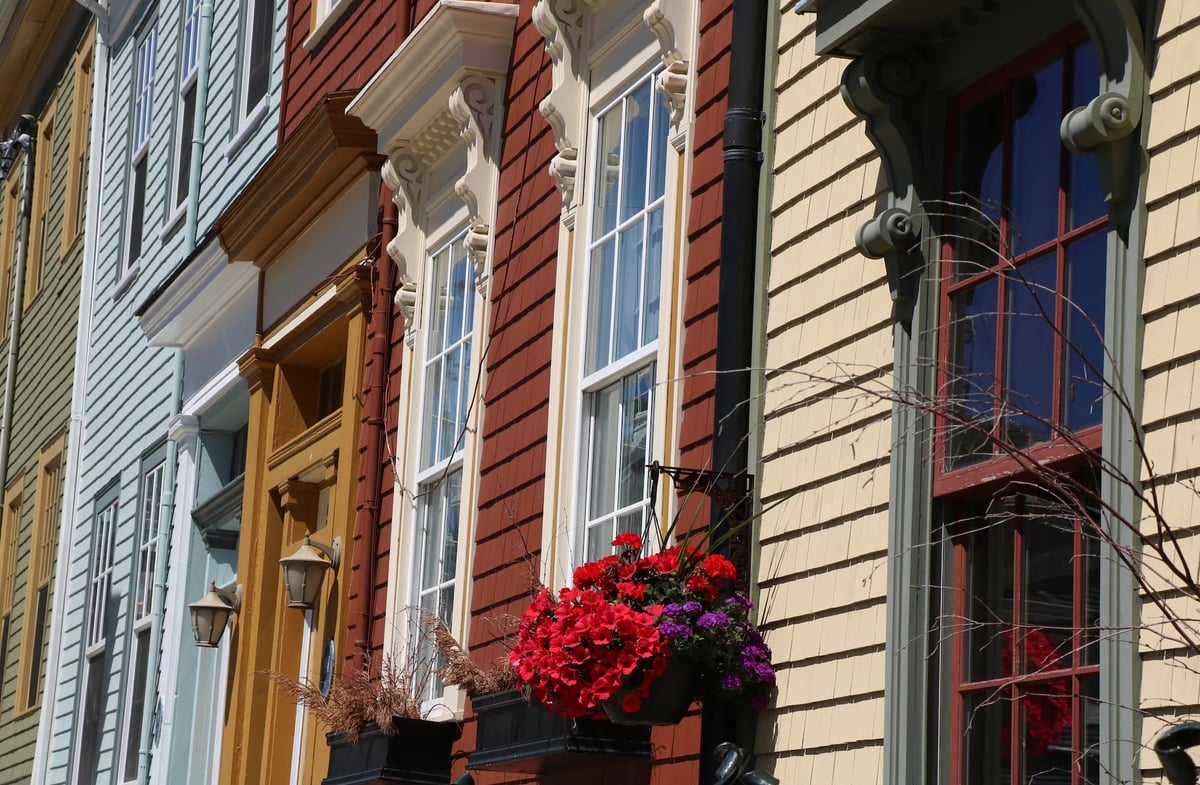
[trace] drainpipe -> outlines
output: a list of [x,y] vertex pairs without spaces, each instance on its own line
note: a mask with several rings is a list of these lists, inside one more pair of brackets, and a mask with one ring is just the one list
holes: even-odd
[[[739,476],[750,471],[748,441],[750,432],[751,388],[756,261],[759,251],[758,237],[760,172],[763,159],[762,147],[767,18],[771,4],[758,0],[733,0],[729,81],[723,143],[724,154],[717,337],[712,468],[716,471]],[[714,752],[721,743],[731,742],[746,749],[753,749],[753,717],[747,705],[725,705],[709,699],[702,708],[700,785],[711,785],[719,780]],[[714,501],[710,539],[721,540],[727,531],[730,512]]]
[[384,447],[386,436],[386,404],[385,387],[390,367],[393,314],[392,299],[395,287],[396,266],[386,251],[398,229],[398,210],[386,185],[380,185],[380,241],[374,264],[378,278],[372,294],[371,339],[368,348],[371,364],[366,377],[363,410],[362,460],[363,478],[357,493],[353,565],[357,566],[353,582],[352,601],[348,618],[359,627],[359,640],[350,643],[351,673],[361,669],[374,643],[372,633],[376,561],[381,511]]
[[[137,785],[147,785],[154,739],[154,718],[161,707],[158,692],[161,673],[162,645],[167,573],[177,478],[178,442],[169,438],[166,442],[166,455],[164,467],[163,490],[160,506],[154,590],[152,601],[148,672],[139,747]],[[189,252],[196,247],[197,236],[199,192],[206,132],[206,116],[213,20],[213,0],[201,0],[195,108],[185,221],[185,249]],[[184,359],[182,349],[173,347],[171,362],[172,384],[168,425],[180,414],[183,394]]]
[[[68,592],[64,591],[76,529],[80,525],[78,491],[78,482],[85,429],[86,384],[92,320],[92,292],[99,245],[99,207],[104,167],[101,157],[106,115],[106,102],[109,60],[107,43],[108,19],[106,10],[93,8],[94,3],[86,5],[97,17],[93,63],[92,123],[89,133],[89,162],[78,320],[72,386],[72,395],[60,528],[51,613],[51,629],[47,657],[47,680],[37,733],[31,785],[42,785],[46,781],[50,747],[59,687],[59,664],[64,645],[63,641]],[[91,522],[85,518],[81,526],[86,526]]]
[[29,115],[22,115],[17,124],[17,133],[9,143],[24,147],[25,155],[22,171],[22,181],[16,241],[14,253],[14,272],[9,305],[11,309],[9,320],[8,343],[3,395],[3,409],[0,415],[0,483],[6,484],[11,438],[12,410],[15,395],[16,369],[19,357],[21,328],[23,312],[23,292],[28,253],[28,240],[31,217],[31,204],[35,153],[36,119]]

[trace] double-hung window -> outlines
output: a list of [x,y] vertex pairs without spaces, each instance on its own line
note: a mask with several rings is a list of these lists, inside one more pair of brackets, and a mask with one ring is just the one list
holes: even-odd
[[53,162],[55,153],[55,106],[57,99],[53,96],[38,122],[37,144],[34,156],[34,188],[30,243],[22,307],[28,307],[41,291],[48,262],[53,257],[51,241],[52,205]]
[[[427,276],[425,355],[422,370],[424,386],[421,410],[421,436],[418,481],[417,536],[414,565],[415,604],[453,630],[462,501],[463,469],[468,411],[472,401],[472,357],[475,303],[474,271],[466,245],[466,236],[463,232],[431,255]],[[423,648],[418,655],[422,660],[432,661],[434,654],[426,636],[418,636]],[[444,688],[435,677],[428,686],[427,698],[439,697]]]
[[147,465],[143,471],[137,531],[138,547],[133,595],[133,671],[131,675],[124,757],[123,782],[136,779],[149,668],[151,622],[162,508],[163,483],[165,476],[165,461],[160,459]]
[[[948,211],[940,278],[939,357],[940,422],[937,430],[934,490],[943,522],[948,591],[941,618],[950,620],[949,700],[950,782],[990,785],[1049,782],[1077,785],[1099,782],[1099,548],[1095,530],[1100,498],[1091,457],[1099,449],[1103,387],[1107,214],[1093,156],[1070,155],[1059,139],[1059,123],[1070,107],[1085,105],[1098,92],[1099,76],[1095,52],[1079,32],[1058,37],[952,99],[949,105]],[[1080,504],[1052,503],[1039,486],[1040,470],[1025,455],[1065,476]]]
[[651,459],[653,404],[659,379],[657,364],[669,118],[662,99],[653,88],[654,75],[649,73],[595,115],[595,145],[591,159],[592,194],[588,248],[582,387],[582,530],[576,558],[591,560],[611,552],[611,540],[620,532],[642,532],[650,502],[646,466]]
[[118,507],[117,487],[115,483],[97,500],[91,548],[91,567],[88,589],[88,605],[85,623],[85,663],[82,705],[78,720],[79,738],[75,769],[75,785],[91,785],[97,780],[98,760],[108,690],[107,647],[112,619],[110,604],[113,588],[114,548]]
[[153,84],[155,76],[156,30],[152,26],[138,46],[135,56],[135,75],[134,86],[132,143],[129,178],[128,234],[125,267],[127,272],[142,256],[146,203],[146,193],[148,172],[149,144],[152,133],[153,105]]
[[35,506],[25,605],[25,627],[22,636],[21,669],[21,697],[18,705],[25,711],[37,706],[40,698],[50,609],[51,580],[53,575],[62,500],[62,465],[65,437],[60,435],[39,456],[38,482],[35,493]]
[[10,639],[14,604],[15,586],[15,578],[21,518],[22,490],[21,482],[19,480],[5,492],[4,505],[0,519],[0,637],[0,678],[4,678],[10,656]]
[[178,122],[175,183],[172,205],[177,208],[184,204],[188,196],[193,148],[197,90],[197,66],[199,50],[200,0],[187,0],[184,8],[183,37],[181,43],[181,56],[177,114]]
[[273,35],[275,0],[246,0],[245,33],[243,47],[243,81],[240,104],[240,113],[243,120],[249,118],[267,95],[269,88]]

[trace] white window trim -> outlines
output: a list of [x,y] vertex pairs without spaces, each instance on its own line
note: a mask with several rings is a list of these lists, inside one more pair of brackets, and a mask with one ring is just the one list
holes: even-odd
[[[543,532],[542,582],[552,586],[568,584],[582,553],[583,505],[588,394],[654,361],[656,370],[655,392],[651,405],[650,454],[670,463],[677,449],[682,385],[682,331],[676,326],[682,307],[684,282],[684,227],[690,178],[690,149],[692,60],[697,38],[694,3],[662,0],[647,3],[594,0],[574,15],[558,14],[558,0],[538,0],[533,15],[551,58],[554,85],[542,105],[554,109],[547,114],[559,151],[549,169],[564,200],[559,236],[559,260],[556,291],[567,294],[555,300],[550,401],[551,421],[557,416],[563,426],[548,433]],[[664,198],[658,338],[651,345],[586,378],[582,369],[587,337],[586,322],[591,212],[593,140],[599,114],[649,72],[657,68],[655,95],[667,101],[670,125],[667,150]],[[658,498],[651,500],[661,522],[669,521],[675,499],[661,486]],[[591,81],[584,82],[576,74],[591,74]],[[679,188],[683,200],[672,198]]]
[[301,45],[306,49],[314,49],[337,24],[351,4],[351,0],[315,0],[312,7],[313,21],[313,28]]
[[[250,63],[253,39],[256,32],[254,28],[254,4],[259,0],[246,0],[240,5],[243,16],[243,34],[241,42],[240,76],[237,94],[237,109],[235,115],[237,119],[238,137],[244,131],[257,125],[254,119],[265,112],[271,97],[272,70],[268,61],[268,83],[262,97],[252,106],[247,106],[250,75]],[[275,20],[279,10],[274,0],[266,0],[272,5],[271,16],[271,46],[267,56],[270,62],[274,49],[274,37]],[[350,4],[344,0],[342,6]]]
[[[466,244],[475,269],[476,296],[471,368],[480,375],[487,324],[489,275],[499,176],[497,168],[504,111],[504,88],[519,8],[515,3],[474,3],[440,0],[348,106],[347,111],[378,132],[380,150],[389,153],[381,173],[405,218],[388,250],[398,267],[397,301],[408,326],[404,344],[415,354],[418,345],[420,286],[429,249],[439,247],[436,241],[468,226]],[[393,618],[403,618],[413,579],[413,529],[417,455],[409,432],[414,418],[401,416],[396,461],[396,498],[392,548],[395,554],[388,578],[387,606]],[[479,472],[478,429],[483,417],[478,396],[467,417],[468,436],[463,446],[463,479],[453,635],[464,642],[470,622],[471,577],[466,565],[476,526]],[[402,366],[398,411],[413,412],[414,397],[420,398],[412,375],[418,362],[410,355]],[[466,699],[457,689],[447,687],[437,718],[461,714]],[[390,652],[403,653],[408,630],[392,624]],[[410,77],[416,72],[446,74],[433,85]],[[472,390],[486,389],[482,377],[471,379]]]
[[[89,665],[97,658],[103,659],[107,652],[109,639],[103,625],[108,613],[108,594],[112,586],[115,563],[114,559],[119,501],[114,490],[112,499],[95,513],[93,519],[98,522],[106,513],[112,515],[106,526],[100,523],[93,528],[93,538],[108,534],[98,551],[94,552],[88,575],[87,612],[83,631],[83,665],[79,692],[80,700],[85,702],[87,697]],[[81,770],[79,759],[82,753],[82,745],[87,728],[82,721],[83,708],[81,703],[74,734],[73,749],[74,764],[70,773],[70,782],[78,783]],[[105,587],[105,598],[100,607],[101,638],[91,641],[91,623],[97,616],[94,612],[97,606],[94,599],[99,583]],[[99,734],[98,743],[103,735],[103,727],[95,730]],[[106,498],[108,494],[102,494],[101,499]]]
[[[133,50],[134,94],[130,117],[134,148],[131,152],[127,172],[124,247],[122,257],[122,275],[118,290],[136,266],[145,252],[147,213],[150,203],[148,196],[150,177],[149,149],[154,130],[153,122],[157,55],[157,27],[153,23]],[[134,232],[133,219],[135,170],[144,161],[147,168],[142,191],[142,225],[135,229],[140,233],[138,254],[135,258],[132,253]],[[144,57],[149,59],[149,72],[145,97],[147,114],[145,119],[146,129],[144,138],[140,138],[139,118],[140,82],[143,75]],[[150,55],[144,55],[143,50],[148,44]]]
[[183,200],[176,202],[175,198],[179,191],[181,180],[186,183],[190,178],[190,171],[184,172],[181,168],[183,153],[184,126],[183,121],[185,116],[184,107],[184,96],[189,89],[195,89],[197,81],[197,69],[193,69],[182,81],[176,92],[176,127],[174,153],[172,161],[173,174],[168,202],[171,209],[170,216],[163,231],[168,232],[180,219],[185,212],[189,194],[185,191]]

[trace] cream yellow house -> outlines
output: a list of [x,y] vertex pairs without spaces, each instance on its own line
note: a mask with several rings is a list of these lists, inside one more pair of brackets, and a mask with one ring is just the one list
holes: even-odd
[[1200,5],[1186,0],[1080,0],[1074,3],[889,0],[802,0],[779,11],[769,202],[771,225],[763,365],[761,611],[781,674],[777,703],[760,725],[759,752],[784,782],[929,783],[1093,783],[1158,779],[1163,773],[1150,745],[1168,725],[1200,716],[1194,518],[1199,396],[1192,381],[1200,343],[1200,269],[1192,261],[1200,231],[1197,177]]

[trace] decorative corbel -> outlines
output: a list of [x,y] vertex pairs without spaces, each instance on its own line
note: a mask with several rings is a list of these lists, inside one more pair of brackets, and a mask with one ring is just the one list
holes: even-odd
[[539,110],[550,126],[554,135],[557,152],[549,167],[549,172],[554,179],[562,197],[564,215],[570,210],[574,197],[574,189],[578,163],[578,141],[581,137],[581,113],[584,78],[580,62],[584,18],[598,0],[537,0],[532,11],[532,22],[545,41],[545,48],[551,62],[552,88],[539,105]]
[[497,197],[496,190],[496,175],[499,155],[498,144],[503,98],[503,80],[481,75],[471,75],[464,78],[449,100],[449,111],[460,126],[460,134],[466,143],[467,159],[463,177],[456,182],[455,191],[467,206],[469,226],[466,245],[475,270],[476,286],[481,295],[486,297],[489,272],[488,253]]
[[919,223],[910,212],[897,206],[885,210],[873,219],[860,226],[855,235],[855,243],[860,253],[870,258],[884,258],[891,298],[896,303],[908,303],[915,300],[920,268],[920,259],[917,248],[921,235]]
[[920,150],[905,117],[905,105],[919,96],[925,85],[925,63],[919,52],[910,45],[890,43],[870,51],[851,63],[844,73],[841,90],[844,100],[854,113],[866,121],[866,131],[881,158],[891,192],[890,207],[858,229],[855,244],[865,256],[884,259],[896,319],[903,322],[910,321],[923,262],[919,240],[922,232],[914,214],[920,209],[916,178],[921,170]]
[[425,167],[420,158],[405,143],[394,147],[382,167],[381,174],[386,184],[393,193],[393,200],[398,209],[398,226],[395,238],[388,244],[387,251],[397,265],[397,273],[400,284],[395,296],[395,303],[400,309],[405,321],[405,343],[411,350],[415,342],[415,315],[417,299],[416,283],[407,263],[406,252],[411,254],[413,250],[421,248],[421,223],[423,219],[423,192],[425,180]]
[[678,50],[676,38],[676,25],[688,22],[691,3],[680,3],[675,0],[654,0],[643,15],[643,20],[659,43],[662,61],[665,68],[655,79],[655,88],[664,97],[673,127],[678,127],[684,115],[690,75],[689,63]]
[[1097,51],[1101,72],[1101,94],[1084,106],[1074,108],[1065,115],[1060,127],[1060,135],[1066,147],[1074,154],[1095,154],[1105,200],[1115,220],[1127,214],[1128,201],[1136,186],[1138,155],[1136,129],[1143,113],[1147,82],[1141,22],[1133,0],[1075,0],[1075,11],[1084,21]]

